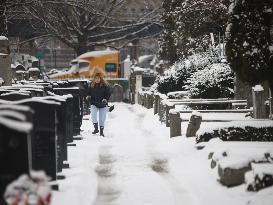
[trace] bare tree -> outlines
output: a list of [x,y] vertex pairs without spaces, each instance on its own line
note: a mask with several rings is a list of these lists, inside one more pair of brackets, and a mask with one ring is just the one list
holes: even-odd
[[33,26],[37,29],[44,30],[44,34],[50,34],[56,37],[70,47],[75,49],[76,53],[79,55],[89,50],[91,50],[98,45],[107,46],[114,42],[123,41],[124,45],[137,38],[146,37],[156,35],[159,33],[158,14],[158,7],[146,13],[137,19],[126,15],[126,0],[68,0],[64,1],[60,0],[36,0],[31,4],[25,6],[25,9],[29,15],[33,18]]
[[0,35],[5,36],[7,35],[7,20],[6,11],[7,9],[6,4],[7,0],[1,0],[3,1],[0,5]]
[[19,8],[28,4],[31,4],[33,0],[1,0],[0,7],[0,35],[8,36],[8,24],[9,20],[13,18],[14,16],[18,14],[19,13],[14,12],[15,8]]

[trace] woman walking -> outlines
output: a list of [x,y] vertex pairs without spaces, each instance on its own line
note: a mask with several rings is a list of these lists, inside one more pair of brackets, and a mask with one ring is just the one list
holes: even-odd
[[[101,72],[96,72],[93,76],[93,81],[92,79],[91,85],[88,91],[88,96],[90,96],[91,108],[91,116],[92,122],[94,126],[94,131],[91,133],[94,134],[100,132],[100,136],[104,136],[103,130],[104,130],[105,123],[108,107],[107,108],[109,98],[111,94],[110,89],[106,82],[105,81]],[[99,122],[97,119],[97,114],[99,114]],[[98,127],[99,125],[100,129],[99,131]]]

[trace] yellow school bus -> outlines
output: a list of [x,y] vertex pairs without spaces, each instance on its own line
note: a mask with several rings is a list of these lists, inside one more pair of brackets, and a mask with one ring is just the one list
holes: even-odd
[[51,75],[49,79],[56,80],[79,79],[91,79],[93,75],[93,73],[99,70],[103,73],[106,79],[115,79],[121,77],[120,75],[119,77],[119,52],[117,51],[106,50],[102,51],[94,51],[85,53],[81,55],[75,59],[71,61],[71,66],[70,70]]

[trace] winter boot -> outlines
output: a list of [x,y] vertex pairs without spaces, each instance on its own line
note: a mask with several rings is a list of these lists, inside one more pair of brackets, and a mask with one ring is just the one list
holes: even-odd
[[103,136],[104,138],[104,132],[103,134],[104,127],[101,126],[100,129],[100,136]]
[[93,130],[92,134],[95,134],[99,132],[98,127],[98,123],[93,123],[94,127],[94,132]]

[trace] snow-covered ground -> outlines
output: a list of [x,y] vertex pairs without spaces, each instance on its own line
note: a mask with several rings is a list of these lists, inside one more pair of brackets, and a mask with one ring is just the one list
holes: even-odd
[[[90,120],[83,120],[82,133],[83,140],[76,142],[77,147],[69,147],[69,163],[71,168],[63,171],[67,179],[59,181],[60,191],[54,192],[52,205],[74,205],[78,204],[85,205],[117,205],[115,204],[124,205],[178,205],[182,204],[189,205],[195,204],[196,205],[244,205],[248,204],[255,205],[260,205],[272,204],[273,200],[273,188],[268,188],[256,193],[247,192],[245,185],[238,186],[233,188],[227,188],[221,185],[217,181],[216,169],[211,169],[208,159],[209,149],[197,150],[195,147],[195,138],[181,137],[169,139],[169,129],[159,122],[158,117],[153,115],[153,110],[148,110],[138,105],[121,104],[115,104],[115,110],[111,113],[109,113],[105,130],[106,138],[91,134],[93,128]],[[183,134],[188,123],[182,123]]]

